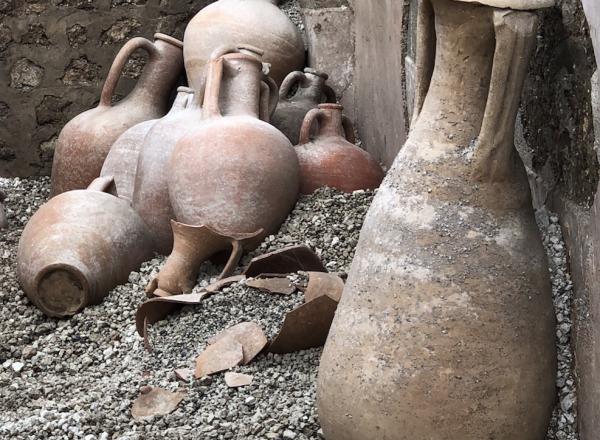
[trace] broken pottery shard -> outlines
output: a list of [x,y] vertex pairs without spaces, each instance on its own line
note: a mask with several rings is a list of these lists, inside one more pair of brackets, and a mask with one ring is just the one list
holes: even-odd
[[197,293],[154,298],[144,302],[139,307],[136,314],[136,327],[140,336],[144,337],[144,322],[146,319],[148,324],[152,324],[163,319],[176,309],[181,306],[198,304],[206,297],[230,285],[240,281],[245,278],[242,274],[217,281],[204,288],[202,292]]
[[257,278],[249,280],[245,283],[248,286],[265,292],[277,294],[289,295],[295,292],[296,288],[290,281],[290,280],[284,277],[266,277],[262,278]]
[[324,345],[337,307],[337,301],[327,295],[323,295],[294,309],[286,315],[282,328],[269,347],[269,351],[273,353],[288,353],[320,346]]
[[264,348],[268,342],[267,338],[263,330],[258,324],[251,322],[244,322],[224,330],[208,340],[208,344],[215,344],[223,340],[233,340],[241,344],[243,348],[243,364],[245,365],[252,361]]
[[194,375],[194,369],[182,368],[180,369],[175,369],[174,372],[176,377],[181,380],[185,382],[188,382]]
[[344,281],[338,276],[334,274],[318,272],[308,272],[309,279],[305,294],[305,302],[309,302],[321,296],[326,295],[330,297],[337,302],[340,301],[344,287]]
[[231,372],[225,373],[225,381],[228,387],[235,388],[240,387],[247,386],[251,384],[253,380],[253,376],[245,374]]
[[166,415],[174,411],[183,399],[186,394],[179,392],[171,392],[167,390],[155,387],[144,387],[134,403],[131,411],[133,418],[137,420],[148,417],[159,415]]
[[197,357],[195,374],[196,378],[199,378],[230,369],[240,364],[244,358],[242,344],[232,338],[223,338],[213,344],[207,346],[205,350]]
[[253,259],[245,270],[244,274],[248,277],[255,277],[262,274],[283,274],[294,273],[300,271],[305,271],[328,272],[320,259],[311,249],[304,245],[298,245],[289,247],[262,255]]

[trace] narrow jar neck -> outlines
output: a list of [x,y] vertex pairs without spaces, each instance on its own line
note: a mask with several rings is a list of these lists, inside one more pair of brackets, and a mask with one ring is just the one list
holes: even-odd
[[223,81],[221,87],[219,102],[222,115],[227,116],[237,116],[244,115],[256,117],[260,117],[261,80],[262,82],[262,65],[247,59],[233,59],[225,61],[224,68]]
[[319,120],[319,129],[318,133],[319,137],[323,137],[336,136],[344,137],[344,130],[342,120],[342,109],[334,109],[329,108],[325,109],[321,109],[321,117]]

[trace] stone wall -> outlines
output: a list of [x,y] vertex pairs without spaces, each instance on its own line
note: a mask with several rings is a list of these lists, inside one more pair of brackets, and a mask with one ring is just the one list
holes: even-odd
[[[118,50],[130,38],[137,35],[151,38],[156,31],[182,38],[186,23],[194,14],[212,0],[0,0],[0,176],[29,176],[49,173],[55,140],[62,126],[75,115],[94,106],[98,101],[103,81]],[[144,65],[144,54],[138,53],[129,61],[117,90],[117,97],[126,95],[133,86]]]

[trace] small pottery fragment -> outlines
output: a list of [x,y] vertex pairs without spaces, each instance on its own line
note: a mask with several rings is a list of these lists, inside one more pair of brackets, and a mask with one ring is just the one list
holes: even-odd
[[232,339],[237,341],[242,344],[244,356],[243,357],[243,364],[245,365],[251,362],[264,348],[267,345],[268,341],[260,325],[253,322],[243,322],[227,329],[208,340],[208,344],[214,344],[224,339]]
[[[343,106],[336,104],[321,104],[316,108],[307,113],[301,129],[299,144],[296,148],[300,164],[301,182],[301,194],[312,194],[316,189],[327,186],[345,192],[352,192],[356,190],[376,189],[381,183],[384,177],[384,171],[368,152],[354,145],[354,130],[349,119],[342,115]],[[310,142],[309,135],[315,122],[320,123],[315,139]]]
[[148,386],[142,389],[139,396],[134,403],[131,411],[134,419],[139,420],[149,417],[169,414],[174,411],[185,396],[185,393],[179,392],[171,392],[161,388]]
[[242,362],[244,357],[242,344],[233,338],[223,338],[207,346],[205,350],[197,357],[196,364],[195,377],[200,378],[223,371],[228,370],[238,365]]
[[[86,188],[99,175],[110,148],[121,134],[131,127],[143,121],[159,118],[166,113],[169,96],[183,68],[182,42],[173,38],[162,34],[156,34],[154,43],[142,37],[133,38],[125,44],[115,59],[106,79],[98,107],[80,114],[69,122],[60,133],[53,161],[52,176],[52,192],[54,196],[69,190]],[[133,52],[141,48],[149,54],[148,62],[133,91],[124,99],[113,105],[112,98],[123,68]]]
[[286,315],[282,328],[270,345],[268,351],[272,353],[290,353],[324,345],[339,302],[327,295],[323,295],[294,309]]
[[296,291],[296,287],[285,277],[262,277],[249,280],[246,283],[247,286],[266,292],[275,294],[288,295],[292,294]]
[[[328,79],[328,75],[310,68],[305,68],[303,72],[298,71],[290,73],[285,79],[281,86],[279,94],[279,103],[275,112],[272,118],[271,123],[286,135],[293,145],[297,145],[299,142],[300,131],[304,118],[309,111],[315,108],[321,103],[325,102],[336,103],[336,99],[335,92],[324,83]],[[293,95],[289,97],[290,91],[297,85],[297,89]]]
[[225,375],[225,381],[228,387],[232,388],[236,388],[251,385],[253,381],[253,376],[245,374],[232,372],[226,372]]
[[309,277],[308,284],[304,293],[305,299],[307,303],[323,295],[327,295],[337,302],[341,300],[342,293],[344,288],[344,281],[338,276],[334,274],[318,272],[308,272]]

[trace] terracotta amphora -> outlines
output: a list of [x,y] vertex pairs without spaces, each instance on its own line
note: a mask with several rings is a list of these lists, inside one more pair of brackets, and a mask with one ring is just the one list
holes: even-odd
[[[125,44],[115,59],[106,79],[98,106],[79,115],[73,119],[64,127],[59,136],[53,162],[52,175],[52,194],[56,195],[69,190],[86,188],[100,173],[104,162],[111,147],[120,135],[133,126],[143,121],[160,118],[166,113],[170,94],[183,69],[182,43],[174,38],[161,34],[156,34],[154,43],[142,37],[133,38]],[[113,105],[111,101],[121,73],[130,56],[137,48],[147,52],[149,57],[148,62],[135,87],[129,95],[119,102]]]
[[114,196],[105,192],[113,183],[111,178],[98,178],[85,190],[70,191],[52,198],[37,211],[25,227],[19,243],[17,268],[19,281],[28,298],[47,315],[58,317],[70,316],[80,311],[86,306],[99,303],[115,286],[127,281],[129,273],[152,256],[152,242],[143,221],[135,212],[128,201]]
[[[301,180],[300,193],[305,194],[312,194],[316,189],[326,186],[334,188],[344,192],[351,192],[362,189],[375,189],[380,185],[384,177],[384,172],[382,168],[369,153],[355,145],[354,130],[351,121],[342,114],[343,108],[340,104],[320,104],[317,109],[313,109],[307,113],[301,128],[299,144],[295,149],[299,159]],[[315,122],[319,122],[315,138],[311,142],[310,133]]]
[[536,13],[496,9],[446,0],[421,1],[420,25],[427,20],[430,32],[424,40],[435,43],[424,62],[433,65],[433,74],[423,76],[429,83],[416,123],[376,196],[366,218],[342,298],[323,352],[319,370],[317,400],[319,417],[326,440],[544,440],[556,397],[555,321],[546,258],[535,222],[525,169],[513,146],[515,119],[523,83],[537,31]]
[[[298,71],[290,73],[285,79],[281,86],[279,94],[279,102],[276,110],[272,118],[271,123],[286,135],[293,145],[297,145],[299,140],[300,129],[305,116],[311,109],[315,108],[321,103],[326,102],[337,103],[335,92],[325,83],[328,78],[328,75],[310,68],[305,68],[303,72]],[[295,85],[297,88],[292,96],[289,96]]]
[[169,113],[152,126],[144,140],[138,160],[133,197],[133,207],[146,223],[153,237],[157,252],[166,255],[170,253],[173,247],[173,236],[170,221],[175,218],[170,202],[167,181],[171,156],[176,144],[181,137],[201,123],[202,118],[200,97],[194,95],[194,90],[180,86],[174,106]]
[[[278,100],[277,86],[264,75],[260,50],[247,47],[210,61],[203,107],[203,122],[178,142],[172,155],[168,180],[169,193],[176,219],[180,224],[177,230],[202,227],[210,229],[210,234],[222,236],[221,240],[188,240],[187,248],[194,248],[194,263],[181,264],[181,252],[170,256],[155,286],[164,294],[176,294],[193,287],[199,265],[211,255],[222,250],[224,243],[233,251],[223,276],[236,266],[240,253],[235,249],[255,247],[268,234],[275,232],[297,201],[299,182],[298,161],[292,145],[282,133],[267,122]],[[186,289],[174,289],[169,286],[186,286]],[[197,250],[204,245],[205,249]]]
[[215,49],[222,46],[234,46],[241,42],[261,48],[264,52],[263,62],[271,64],[271,76],[279,85],[290,72],[303,69],[305,62],[305,50],[301,34],[298,29],[278,6],[279,0],[220,0],[202,9],[190,22],[186,29],[184,39],[184,50],[185,66],[191,87],[195,89],[200,89],[205,67]]

